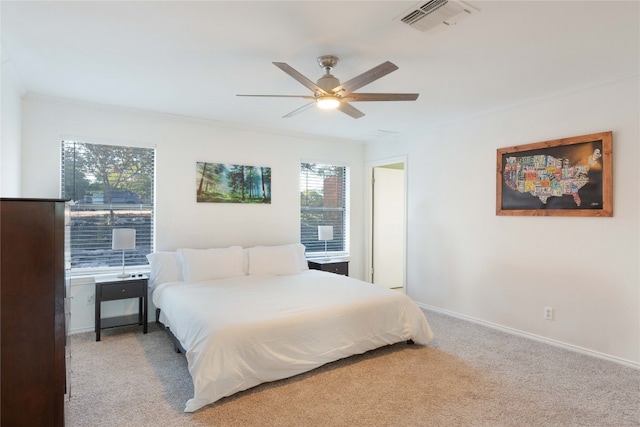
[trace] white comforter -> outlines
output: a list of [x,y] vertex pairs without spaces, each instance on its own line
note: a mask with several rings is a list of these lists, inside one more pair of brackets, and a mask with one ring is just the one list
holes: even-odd
[[161,321],[168,326],[186,350],[188,365],[194,386],[194,397],[187,401],[185,411],[192,412],[221,398],[263,383],[293,376],[310,370],[332,361],[387,345],[411,339],[418,344],[427,344],[434,336],[421,310],[403,293],[331,273],[309,270],[294,275],[282,276],[245,276],[195,283],[173,282],[160,285],[153,291],[153,302],[161,311]]

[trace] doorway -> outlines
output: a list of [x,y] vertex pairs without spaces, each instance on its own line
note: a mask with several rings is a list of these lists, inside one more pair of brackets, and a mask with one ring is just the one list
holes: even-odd
[[372,200],[371,207],[371,282],[397,290],[404,290],[405,284],[405,249],[406,245],[405,220],[406,193],[405,188],[405,161],[396,161],[391,163],[372,166],[371,187]]

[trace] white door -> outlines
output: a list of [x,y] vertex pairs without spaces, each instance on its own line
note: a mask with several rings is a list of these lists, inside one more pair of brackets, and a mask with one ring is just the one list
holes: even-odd
[[373,175],[372,252],[372,279],[373,283],[393,288],[403,288],[404,279],[404,170],[384,167],[373,167]]

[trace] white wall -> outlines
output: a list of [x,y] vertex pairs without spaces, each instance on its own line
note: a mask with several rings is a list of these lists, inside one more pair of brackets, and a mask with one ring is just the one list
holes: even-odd
[[[495,324],[637,364],[640,360],[640,222],[639,147],[640,133],[639,83],[636,77],[478,116],[432,129],[399,141],[380,142],[367,148],[366,157],[368,161],[406,154],[408,158],[408,233],[407,286],[409,295],[420,303],[471,318]],[[555,217],[499,217],[495,215],[496,152],[498,148],[599,132],[613,130],[614,217],[609,218]],[[543,320],[543,309],[546,305],[555,308],[555,321]]]
[[1,96],[0,115],[0,197],[20,197],[20,191],[21,121],[21,98],[20,81],[16,74],[11,61],[3,59],[0,77],[0,92]]
[[[132,111],[47,98],[26,96],[23,103],[22,196],[27,197],[60,197],[60,141],[63,136],[76,137],[85,142],[124,144],[156,148],[156,250],[172,250],[182,247],[204,248],[228,246],[234,244],[245,246],[279,244],[299,241],[299,169],[301,160],[336,162],[351,167],[351,187],[360,190],[363,186],[363,146],[352,142],[261,132],[223,126],[217,122]],[[197,161],[266,166],[272,167],[272,203],[268,205],[246,205],[195,203],[196,178],[195,165]],[[360,191],[352,191],[351,196],[350,275],[361,279],[363,270],[363,199]],[[92,329],[93,325],[92,306],[87,306],[88,284],[71,291],[78,296],[72,303],[72,330]]]

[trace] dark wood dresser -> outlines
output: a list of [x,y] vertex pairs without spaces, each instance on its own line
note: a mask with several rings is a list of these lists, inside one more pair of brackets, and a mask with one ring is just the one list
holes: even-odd
[[64,426],[65,364],[65,204],[63,200],[21,199],[1,198],[0,203],[0,359],[0,426]]

